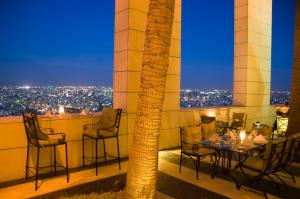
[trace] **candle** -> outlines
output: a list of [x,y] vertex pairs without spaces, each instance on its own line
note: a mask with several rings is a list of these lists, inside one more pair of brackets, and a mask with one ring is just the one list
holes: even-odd
[[241,140],[241,142],[242,144],[246,136],[245,130],[241,130],[239,135]]

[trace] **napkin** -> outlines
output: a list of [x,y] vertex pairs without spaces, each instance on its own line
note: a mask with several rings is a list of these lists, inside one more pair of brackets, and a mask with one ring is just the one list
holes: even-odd
[[265,137],[261,134],[259,135],[254,138],[254,142],[257,143],[266,143],[267,141]]
[[248,136],[248,139],[252,139],[257,137],[257,130],[252,130]]
[[80,114],[81,115],[88,115],[87,111],[84,109],[83,109]]
[[227,131],[229,132],[226,132],[225,136],[230,137],[228,138],[233,139],[235,136],[233,132],[231,131]]
[[211,142],[215,142],[219,140],[219,136],[216,134],[214,134],[207,139]]

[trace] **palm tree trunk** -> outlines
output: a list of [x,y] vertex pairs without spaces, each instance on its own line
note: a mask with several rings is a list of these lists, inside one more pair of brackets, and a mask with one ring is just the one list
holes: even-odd
[[167,71],[169,63],[169,51],[170,47],[173,21],[175,0],[150,0],[150,4],[147,23],[143,59],[140,90],[138,100],[136,117],[132,144],[129,159],[126,187],[126,198],[154,198],[156,190],[156,184],[158,164],[158,139],[161,122],[161,115],[163,104],[167,75]]
[[295,20],[294,39],[294,56],[292,72],[291,98],[290,103],[289,119],[288,130],[287,129],[288,134],[294,134],[300,132],[300,127],[299,123],[300,119],[300,0],[296,0]]

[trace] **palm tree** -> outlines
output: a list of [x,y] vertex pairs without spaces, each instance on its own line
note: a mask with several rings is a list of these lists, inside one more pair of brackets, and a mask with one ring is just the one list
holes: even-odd
[[137,106],[137,110],[131,150],[129,158],[126,187],[125,193],[127,198],[154,198],[156,190],[156,184],[158,164],[158,139],[161,122],[161,115],[163,104],[167,75],[167,71],[169,63],[169,51],[170,47],[174,13],[174,8],[175,0],[150,0],[146,31],[143,59],[141,75],[141,82]]
[[294,35],[294,56],[292,72],[291,98],[290,103],[289,119],[288,130],[287,129],[288,134],[293,134],[299,132],[300,132],[300,127],[299,123],[300,119],[300,0],[296,0],[295,20]]

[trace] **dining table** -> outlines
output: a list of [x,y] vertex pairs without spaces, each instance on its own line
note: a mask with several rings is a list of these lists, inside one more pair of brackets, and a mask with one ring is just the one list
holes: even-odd
[[217,151],[216,161],[213,162],[213,173],[212,178],[218,175],[227,176],[231,178],[235,182],[238,189],[240,188],[240,184],[236,178],[236,177],[232,175],[232,170],[237,168],[236,167],[232,168],[232,159],[235,159],[237,165],[243,161],[248,157],[254,155],[255,151],[260,151],[264,148],[267,143],[267,139],[261,141],[257,141],[249,137],[242,141],[236,136],[235,137],[225,136],[227,135],[219,136],[215,135],[214,139],[210,138],[202,141],[203,145],[208,148],[212,148]]

